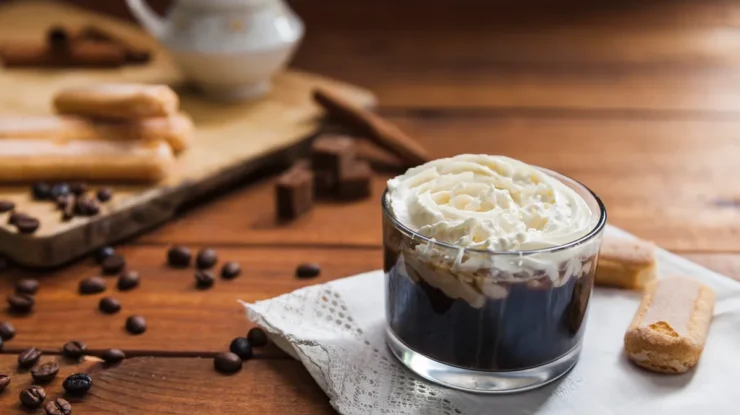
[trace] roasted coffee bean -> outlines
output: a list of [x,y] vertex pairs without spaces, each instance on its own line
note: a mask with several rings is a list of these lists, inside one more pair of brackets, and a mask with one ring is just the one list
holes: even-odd
[[15,220],[14,225],[21,234],[32,234],[36,232],[40,226],[40,222],[38,219],[31,217],[22,217]]
[[50,196],[51,199],[54,200],[61,196],[69,195],[71,192],[69,185],[66,183],[59,183],[52,186]]
[[305,263],[299,265],[296,269],[296,276],[299,278],[311,278],[316,277],[320,275],[321,269],[319,265],[314,263]]
[[141,334],[146,331],[146,321],[144,317],[138,315],[134,315],[127,318],[125,327],[128,332],[135,335]]
[[195,273],[196,286],[199,288],[204,289],[212,287],[215,281],[215,279],[212,273],[206,270],[197,270]]
[[59,196],[56,199],[56,204],[58,209],[63,210],[64,210],[75,203],[75,196],[72,194],[67,194]]
[[99,263],[101,263],[106,259],[111,256],[115,254],[115,251],[113,247],[109,246],[104,246],[95,251],[95,260]]
[[23,390],[20,394],[19,398],[22,404],[26,407],[30,409],[35,409],[39,407],[46,398],[46,394],[45,390],[41,387],[37,385],[33,385]]
[[77,359],[81,357],[85,354],[86,350],[86,344],[81,341],[74,340],[68,342],[63,345],[62,351],[65,356],[73,359]]
[[74,395],[80,395],[84,394],[88,392],[92,386],[92,379],[90,375],[86,373],[75,373],[66,378],[63,383],[63,387],[67,393]]
[[69,198],[68,202],[66,204],[62,209],[62,220],[64,221],[68,221],[74,218],[75,217],[76,207],[76,200],[73,198]]
[[137,287],[139,284],[140,280],[138,272],[134,271],[127,271],[120,275],[117,281],[117,286],[119,290],[124,291],[130,290]]
[[94,276],[84,279],[79,282],[79,292],[82,294],[94,294],[99,293],[105,291],[106,287],[106,281],[99,277]]
[[64,399],[60,398],[54,400],[47,403],[45,407],[45,411],[47,415],[72,415],[72,407],[70,403]]
[[209,269],[213,267],[216,263],[218,259],[217,253],[214,249],[210,248],[200,250],[196,258],[196,264],[197,268],[202,269]]
[[241,271],[240,265],[236,262],[228,262],[223,265],[221,270],[221,274],[222,278],[227,279],[231,279],[235,278],[240,275]]
[[42,352],[35,348],[31,348],[24,351],[19,354],[17,360],[19,367],[27,369],[32,367],[37,364],[38,361],[41,356]]
[[102,271],[104,275],[114,275],[120,273],[124,269],[126,264],[125,260],[121,255],[117,254],[113,254],[108,257],[102,261],[101,265]]
[[265,347],[268,343],[268,338],[265,332],[260,328],[256,327],[251,329],[250,329],[247,335],[247,338],[252,346],[257,347]]
[[247,338],[241,337],[237,337],[231,342],[230,347],[230,352],[235,354],[244,360],[251,358],[253,354],[252,347],[250,343]]
[[167,256],[168,262],[170,266],[178,268],[184,268],[190,265],[191,258],[191,254],[190,250],[186,247],[180,246],[174,246],[169,249]]
[[55,362],[48,362],[32,369],[31,374],[34,381],[39,383],[48,382],[55,378],[59,371],[59,365]]
[[118,349],[108,349],[103,352],[102,357],[105,362],[109,364],[114,364],[119,362],[125,359],[125,353]]
[[79,196],[84,194],[87,190],[87,186],[85,183],[79,182],[74,182],[76,183],[71,183],[69,186],[70,190],[74,195]]
[[11,201],[7,200],[0,200],[0,213],[3,213],[11,211],[15,208],[15,203]]
[[23,294],[27,294],[32,295],[36,293],[39,287],[39,283],[38,280],[30,278],[23,278],[16,283],[15,288],[16,293]]
[[10,376],[2,374],[0,374],[0,392],[1,392],[8,387],[8,386],[11,382],[11,380]]
[[0,339],[7,341],[12,339],[15,336],[16,332],[14,326],[9,322],[3,322],[1,323],[0,324]]
[[15,225],[16,224],[18,220],[25,219],[32,219],[32,217],[31,216],[24,213],[18,212],[13,212],[8,218],[7,224],[11,225]]
[[116,299],[112,297],[103,297],[99,302],[99,308],[103,313],[110,314],[115,314],[121,310],[121,306],[120,302]]
[[33,296],[25,294],[14,294],[7,297],[7,298],[11,311],[15,313],[19,313],[23,314],[32,311],[35,304],[35,300]]
[[90,197],[79,197],[76,202],[75,209],[75,213],[81,216],[94,216],[98,214],[100,210],[99,202],[95,199]]
[[103,188],[97,191],[97,199],[101,202],[108,202],[113,197],[113,193],[112,189],[108,188]]
[[214,361],[214,368],[218,371],[224,373],[234,373],[240,370],[242,366],[242,362],[241,358],[237,355],[233,353],[227,352],[223,352],[215,356]]
[[33,198],[36,200],[47,200],[51,198],[51,191],[52,187],[46,183],[40,182],[34,184],[31,189]]

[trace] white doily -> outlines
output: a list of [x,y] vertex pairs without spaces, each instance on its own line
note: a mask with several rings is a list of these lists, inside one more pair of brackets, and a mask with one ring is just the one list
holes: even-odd
[[[740,284],[666,251],[658,250],[660,276],[687,275],[700,280],[714,288],[719,298],[707,345],[698,367],[684,375],[657,375],[637,368],[627,361],[622,350],[624,332],[639,304],[639,295],[622,290],[597,288],[592,299],[581,359],[574,369],[562,379],[537,390],[517,394],[490,396],[466,393],[441,387],[417,377],[396,361],[385,345],[384,275],[380,270],[298,290],[269,300],[245,305],[249,320],[265,328],[279,347],[301,361],[341,414],[422,414],[426,415],[483,414],[509,415],[540,414],[553,415],[650,414],[736,414],[739,406],[735,384],[740,371]],[[628,235],[623,231],[610,227],[607,232]]]

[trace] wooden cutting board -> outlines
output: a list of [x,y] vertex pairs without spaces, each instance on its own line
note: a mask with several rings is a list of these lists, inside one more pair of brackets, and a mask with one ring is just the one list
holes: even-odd
[[[320,129],[321,110],[311,102],[310,91],[317,86],[331,89],[360,105],[371,106],[376,102],[373,95],[366,90],[311,74],[289,71],[277,76],[271,93],[264,99],[250,103],[228,104],[209,101],[194,93],[181,93],[182,108],[193,117],[196,127],[195,144],[179,157],[170,177],[159,184],[147,186],[130,186],[110,185],[115,191],[114,200],[104,205],[100,215],[90,218],[79,217],[64,223],[52,203],[33,202],[30,197],[28,184],[0,187],[0,198],[15,201],[18,211],[40,218],[41,226],[35,235],[21,235],[7,223],[7,214],[0,214],[0,253],[23,265],[39,267],[48,267],[60,265],[103,245],[118,241],[165,221],[184,203],[195,200],[217,187],[240,179],[257,169],[276,164],[286,164],[306,147],[307,140]],[[70,26],[92,22],[156,52],[153,61],[144,67],[131,66],[113,70],[49,69],[0,69],[0,112],[42,114],[51,112],[51,96],[62,87],[99,82],[120,81],[177,84],[183,83],[181,75],[163,48],[133,25],[69,6],[46,1],[25,0],[0,7],[0,41],[41,40],[47,28],[59,23]]]

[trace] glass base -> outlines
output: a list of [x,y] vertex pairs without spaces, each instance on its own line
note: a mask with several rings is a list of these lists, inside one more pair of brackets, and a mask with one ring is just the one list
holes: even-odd
[[581,350],[581,342],[563,356],[542,366],[516,371],[477,371],[444,364],[426,357],[408,348],[390,329],[386,327],[387,344],[394,355],[415,374],[440,385],[469,392],[492,394],[500,394],[520,392],[538,388],[554,381],[563,376],[575,366]]

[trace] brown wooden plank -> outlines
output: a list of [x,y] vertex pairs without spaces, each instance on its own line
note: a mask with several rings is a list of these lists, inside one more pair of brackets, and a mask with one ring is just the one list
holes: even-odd
[[[136,358],[127,360],[114,367],[107,367],[91,358],[78,364],[52,356],[45,356],[41,361],[60,360],[61,370],[56,379],[43,386],[47,394],[47,401],[63,396],[73,404],[73,414],[194,414],[243,414],[247,413],[270,414],[328,414],[335,413],[328,403],[328,399],[299,362],[294,360],[263,360],[255,359],[245,362],[243,369],[234,375],[222,375],[213,369],[212,359],[186,358]],[[17,372],[15,355],[0,355],[0,373],[6,373],[12,376],[11,384],[0,396],[0,413],[10,415],[31,413],[19,405],[18,395],[22,389],[32,384],[30,374]],[[62,384],[65,377],[74,372],[89,372],[93,378],[93,387],[86,396],[79,398],[64,396]],[[32,413],[43,413],[39,410]]]

